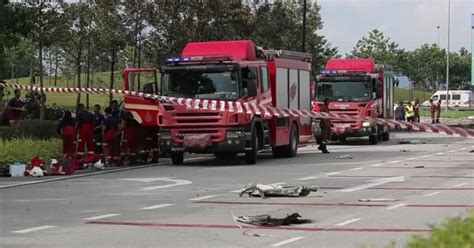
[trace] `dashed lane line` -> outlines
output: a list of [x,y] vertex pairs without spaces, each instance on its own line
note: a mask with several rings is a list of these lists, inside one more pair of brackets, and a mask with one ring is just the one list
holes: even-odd
[[408,205],[405,203],[401,203],[399,204],[393,205],[386,208],[387,210],[391,210],[401,207]]
[[308,177],[300,178],[297,180],[310,180],[315,179],[318,177],[316,176],[310,176]]
[[13,231],[11,233],[19,234],[23,234],[33,232],[42,230],[49,229],[57,227],[58,226],[48,225],[43,225],[45,226],[41,226],[25,229]]
[[413,158],[408,158],[407,160],[409,161],[418,159],[415,157],[411,157]]
[[140,208],[142,210],[152,210],[160,208],[169,207],[167,206],[172,206],[175,204],[161,204],[157,205],[151,206]]
[[275,186],[287,184],[287,182],[276,182],[278,183],[273,183],[269,185],[277,185]]
[[451,187],[455,188],[461,187],[468,184],[466,183],[462,183],[458,184]]
[[383,165],[380,163],[371,165],[373,167],[378,167]]
[[336,175],[342,173],[342,171],[336,171],[338,172],[333,172],[327,173],[325,174],[330,176],[331,175]]
[[440,193],[438,190],[437,192],[433,192],[425,195],[425,197],[430,197],[436,195]]
[[350,169],[350,171],[356,171],[364,169],[363,167],[358,167]]
[[360,218],[355,218],[351,219],[335,224],[335,226],[343,226],[356,222],[360,220]]
[[207,195],[209,196],[205,196],[194,198],[188,199],[191,201],[198,201],[211,198],[217,197],[217,195]]
[[434,155],[442,155],[446,153],[443,152],[439,152]]
[[393,161],[387,162],[387,164],[393,164],[401,162],[397,160]]
[[429,154],[425,155],[419,157],[421,158],[425,158],[433,156],[432,154]]
[[94,216],[86,218],[83,219],[86,220],[91,221],[93,220],[97,220],[113,217],[121,215],[122,214],[106,214],[104,215]]
[[294,238],[293,238],[279,242],[271,245],[271,247],[278,247],[294,242],[302,239],[305,237],[296,237]]

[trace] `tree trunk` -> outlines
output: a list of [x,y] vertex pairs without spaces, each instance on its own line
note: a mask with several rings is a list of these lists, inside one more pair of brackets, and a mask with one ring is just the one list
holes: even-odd
[[52,74],[53,68],[53,60],[52,55],[50,50],[49,55],[49,86],[53,85],[52,84],[52,76],[53,72]]
[[[116,56],[115,52],[115,48],[112,48],[111,53],[111,59],[110,76],[110,82],[109,89],[112,90],[114,86],[114,76],[115,60],[115,56]],[[113,95],[110,91],[109,98],[109,105],[110,105],[113,99]]]
[[[82,49],[79,49],[78,54],[77,52],[76,63],[76,67],[77,83],[77,87],[80,88],[81,88],[81,76],[82,70],[81,65]],[[77,104],[78,106],[81,102],[81,95],[82,94],[78,93],[76,103],[76,112],[77,110]]]
[[43,88],[44,87],[43,80],[43,44],[41,39],[40,38],[39,45],[39,66],[40,86],[41,90],[40,91],[40,120],[44,120],[45,104],[45,97],[43,97],[44,93]]
[[[60,55],[56,54],[55,61],[54,77],[54,86],[57,87],[57,80],[58,66],[59,60],[58,56]],[[64,76],[64,73],[63,74]]]
[[[89,83],[90,84],[90,59],[91,55],[90,57],[91,50],[90,52],[91,46],[91,39],[89,36],[88,43],[88,50],[87,57],[86,74],[86,87],[88,88],[90,87]],[[88,110],[89,108],[89,94],[86,94],[86,106]]]

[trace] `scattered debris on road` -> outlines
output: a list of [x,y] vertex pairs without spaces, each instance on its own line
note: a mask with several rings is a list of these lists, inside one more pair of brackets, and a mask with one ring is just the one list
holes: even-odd
[[426,142],[425,141],[417,140],[411,140],[409,141],[399,141],[398,144],[426,144]]
[[400,200],[397,199],[392,199],[380,198],[376,198],[370,199],[362,198],[364,199],[359,199],[359,202],[395,202]]
[[236,218],[236,221],[247,224],[259,226],[285,226],[294,224],[298,224],[311,223],[312,221],[308,219],[298,219],[302,216],[297,213],[293,213],[293,214],[287,216],[283,218],[272,218],[271,215],[265,214],[266,215],[246,216],[240,216]]
[[418,165],[413,168],[422,168],[426,167],[422,165]]
[[268,185],[256,183],[252,184],[249,184],[244,187],[239,194],[240,197],[246,193],[250,196],[259,196],[263,198],[268,197],[303,197],[308,195],[312,192],[316,192],[319,188],[318,186],[290,186],[272,185]]
[[403,149],[401,149],[400,152],[409,152],[409,150]]
[[468,152],[473,153],[474,153],[474,150],[472,150]]
[[353,159],[353,156],[351,154],[347,154],[345,155],[341,155],[335,158],[340,159]]

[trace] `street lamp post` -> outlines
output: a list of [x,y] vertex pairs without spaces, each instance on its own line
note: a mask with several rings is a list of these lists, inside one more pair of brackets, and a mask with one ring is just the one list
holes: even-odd
[[437,46],[440,47],[440,26],[437,26],[437,39],[438,37],[437,42]]
[[302,24],[303,28],[302,33],[302,47],[301,51],[304,52],[305,52],[305,48],[306,32],[306,17],[307,1],[305,0],[303,0],[303,17]]
[[449,106],[449,65],[450,47],[450,0],[448,0],[448,26],[447,31],[448,29],[447,51],[447,56],[446,61],[447,59],[446,74],[446,112],[448,112]]

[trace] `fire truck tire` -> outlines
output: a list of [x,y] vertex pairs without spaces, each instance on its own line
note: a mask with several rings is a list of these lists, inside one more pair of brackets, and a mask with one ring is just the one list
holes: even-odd
[[286,157],[295,157],[297,154],[297,152],[299,140],[298,130],[295,124],[293,124],[291,129],[290,134],[289,140],[290,142],[288,146],[286,147],[285,152]]
[[388,131],[382,134],[382,141],[389,141],[390,139],[390,132]]
[[174,165],[179,165],[183,164],[184,158],[184,153],[180,152],[174,152],[176,153],[171,153],[171,158],[173,166]]
[[346,137],[340,137],[339,140],[341,142],[345,142],[346,141]]
[[245,154],[245,160],[246,164],[255,164],[257,159],[258,150],[259,144],[258,145],[259,140],[257,131],[255,127],[252,129],[251,142],[251,150],[246,151]]

